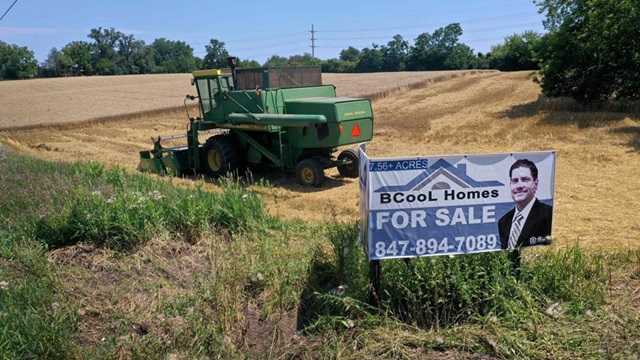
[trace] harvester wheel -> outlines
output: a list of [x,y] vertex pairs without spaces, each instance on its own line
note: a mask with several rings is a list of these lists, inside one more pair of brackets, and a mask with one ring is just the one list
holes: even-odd
[[313,158],[309,158],[299,162],[296,167],[296,177],[298,181],[301,185],[319,187],[325,179],[324,170],[323,164],[317,159]]
[[353,149],[347,149],[343,151],[338,155],[338,161],[349,161],[349,163],[342,165],[338,165],[337,168],[341,176],[346,177],[353,178],[357,178],[359,174],[359,158],[357,152]]
[[204,146],[203,159],[203,167],[209,177],[217,177],[225,175],[228,173],[233,173],[239,169],[240,162],[237,149],[232,138],[228,136],[215,136],[208,139]]

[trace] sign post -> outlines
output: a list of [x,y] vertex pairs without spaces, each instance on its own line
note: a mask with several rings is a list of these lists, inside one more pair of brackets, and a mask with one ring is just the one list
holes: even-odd
[[[366,153],[366,144],[361,144],[359,148],[359,162],[360,216],[359,227],[360,225],[360,240],[367,254],[368,250],[369,202],[369,194],[370,190],[369,183],[369,159]],[[376,259],[369,259],[369,280],[370,284],[369,295],[369,303],[373,306],[379,307],[380,303],[381,279],[381,268],[380,260]]]

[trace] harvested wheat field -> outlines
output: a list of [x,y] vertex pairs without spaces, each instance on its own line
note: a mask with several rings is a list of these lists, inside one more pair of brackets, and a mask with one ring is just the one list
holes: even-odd
[[[90,120],[112,120],[126,114],[150,112],[157,114],[158,110],[182,108],[185,95],[196,93],[190,84],[191,74],[156,74],[152,75],[104,76],[4,81],[0,82],[0,129],[15,128],[25,128],[56,123],[74,123]],[[360,74],[323,74],[323,83],[336,85],[340,96],[373,96],[396,89],[468,73],[470,71],[433,71],[431,72],[415,72]]]
[[[548,100],[540,98],[539,86],[532,81],[530,72],[504,73],[493,72],[461,76],[392,94],[374,100],[375,122],[375,135],[367,150],[373,156],[394,156],[507,152],[554,149],[558,151],[554,232],[558,246],[579,243],[584,246],[636,245],[640,234],[637,200],[640,196],[640,166],[640,117],[623,113],[581,111],[567,100]],[[58,128],[6,131],[0,134],[8,144],[18,149],[47,159],[64,160],[93,160],[134,170],[137,164],[138,151],[151,147],[149,137],[160,134],[179,134],[185,132],[186,120],[183,112],[174,110],[156,114],[138,115],[124,120]],[[292,177],[268,176],[274,187],[253,186],[256,191],[263,194],[271,213],[278,216],[318,221],[329,221],[356,218],[358,206],[357,180],[338,178],[336,169],[328,172],[329,179],[321,189],[301,188]],[[201,180],[169,179],[174,182],[192,184]],[[216,189],[213,184],[205,184],[207,188]]]

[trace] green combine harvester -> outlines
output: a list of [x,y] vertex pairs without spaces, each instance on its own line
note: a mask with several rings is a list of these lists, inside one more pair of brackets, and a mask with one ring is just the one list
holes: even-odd
[[[198,96],[186,96],[185,107],[188,100],[198,100],[200,113],[198,117],[189,117],[189,124],[186,135],[153,138],[154,150],[140,152],[139,170],[176,176],[197,173],[204,173],[212,177],[241,172],[246,166],[267,165],[285,172],[294,172],[299,183],[303,185],[320,186],[325,178],[324,170],[335,166],[343,177],[358,177],[358,155],[354,149],[343,150],[337,157],[333,156],[338,147],[369,141],[373,132],[373,116],[370,100],[336,96],[335,85],[321,85],[320,67],[235,69],[235,58],[230,58],[231,71],[215,70],[194,71],[192,83],[197,87]],[[180,137],[188,139],[185,146],[163,147],[162,142]]]

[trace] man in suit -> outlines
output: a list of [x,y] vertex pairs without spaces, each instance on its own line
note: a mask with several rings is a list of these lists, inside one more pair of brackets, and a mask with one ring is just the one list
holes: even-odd
[[498,223],[500,237],[502,249],[512,250],[527,246],[550,243],[552,219],[552,207],[541,202],[535,197],[538,184],[538,169],[534,163],[526,159],[521,159],[513,163],[509,172],[511,194],[516,206],[501,218]]

